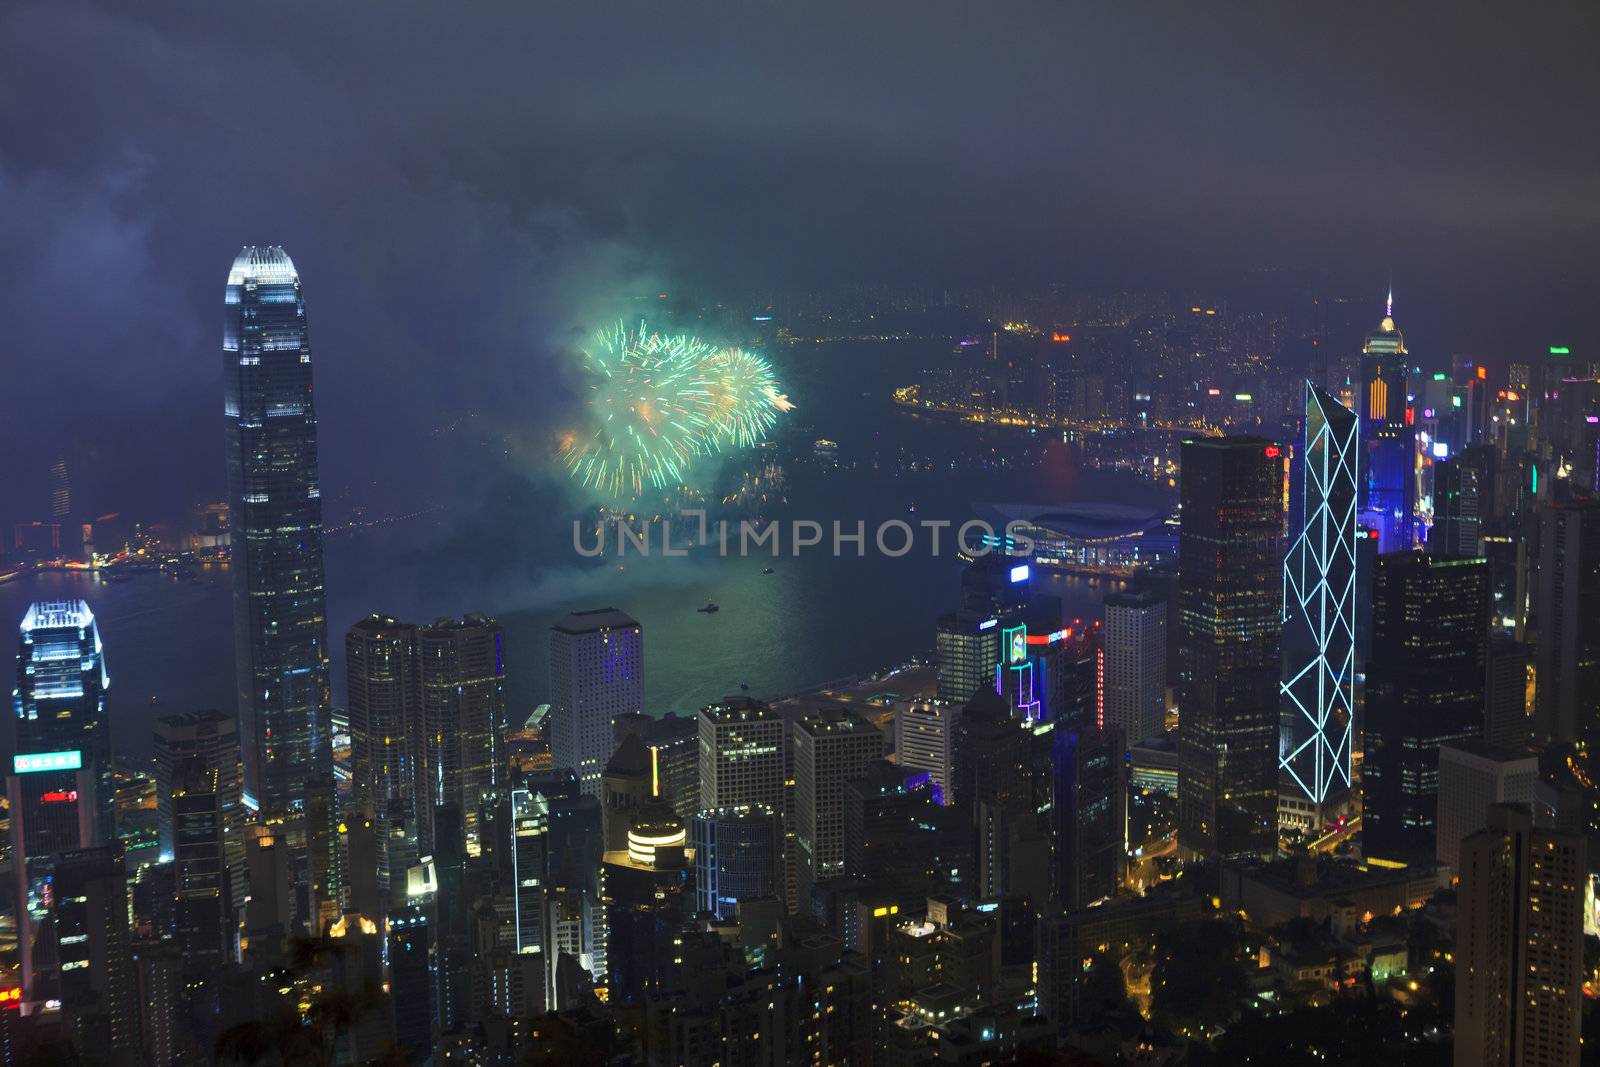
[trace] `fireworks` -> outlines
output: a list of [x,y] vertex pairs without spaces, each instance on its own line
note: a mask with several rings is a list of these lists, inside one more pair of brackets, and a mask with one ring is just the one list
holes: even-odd
[[650,333],[643,323],[631,330],[621,324],[598,332],[592,345],[583,352],[583,367],[590,380],[589,414],[593,429],[564,440],[560,458],[576,480],[616,499],[637,499],[649,489],[666,490],[682,483],[698,459],[731,449],[752,447],[766,438],[782,412],[792,409],[769,364],[758,356],[736,347],[719,347],[695,337]]

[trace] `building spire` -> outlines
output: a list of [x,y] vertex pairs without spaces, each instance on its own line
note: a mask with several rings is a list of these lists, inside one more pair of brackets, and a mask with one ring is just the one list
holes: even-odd
[[1385,316],[1389,318],[1393,318],[1393,294],[1392,273],[1391,273],[1386,302],[1386,307]]

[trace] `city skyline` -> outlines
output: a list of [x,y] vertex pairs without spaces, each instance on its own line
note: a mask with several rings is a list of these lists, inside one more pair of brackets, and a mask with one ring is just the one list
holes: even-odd
[[0,1064],[687,1067],[1026,1065],[1585,1067],[1600,1044],[1600,359],[1589,281],[1599,267],[1597,11],[1583,5],[1223,10],[1164,0],[1135,8],[1060,2],[782,5],[484,3],[466,11],[293,0],[251,10],[15,0],[0,25],[0,239],[11,253],[0,273],[0,619],[16,626],[10,726],[0,734]]

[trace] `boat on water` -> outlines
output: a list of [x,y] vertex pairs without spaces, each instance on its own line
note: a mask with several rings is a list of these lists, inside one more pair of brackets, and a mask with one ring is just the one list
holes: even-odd
[[770,566],[763,568],[762,574],[769,575],[774,573],[774,568]]
[[705,605],[697,609],[698,612],[708,614],[715,613],[720,610],[719,605],[714,602],[709,602]]

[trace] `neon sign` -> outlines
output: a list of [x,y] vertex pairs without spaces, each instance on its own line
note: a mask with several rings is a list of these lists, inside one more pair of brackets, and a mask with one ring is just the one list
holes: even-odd
[[60,770],[76,770],[82,768],[82,752],[77,750],[67,751],[16,755],[13,762],[15,774],[20,774]]

